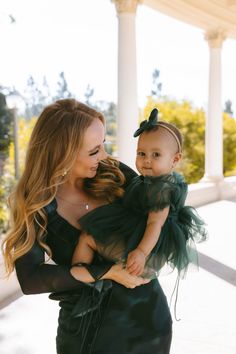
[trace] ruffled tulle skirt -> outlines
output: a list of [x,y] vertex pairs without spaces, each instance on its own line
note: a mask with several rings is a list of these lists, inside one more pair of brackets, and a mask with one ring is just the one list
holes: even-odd
[[[190,263],[197,265],[197,253],[195,244],[205,240],[207,235],[204,223],[199,216],[193,207],[185,206],[174,212],[171,210],[163,227],[158,241],[147,260],[145,271],[143,276],[152,278],[159,274],[164,265],[168,265],[171,269],[177,269],[179,273],[183,276],[187,269]],[[116,262],[125,261],[129,252],[137,247],[142,238],[145,231],[147,219],[147,213],[135,212],[118,203],[102,206],[89,213],[80,219],[80,225],[88,234],[92,235],[97,245],[98,252],[104,257]]]

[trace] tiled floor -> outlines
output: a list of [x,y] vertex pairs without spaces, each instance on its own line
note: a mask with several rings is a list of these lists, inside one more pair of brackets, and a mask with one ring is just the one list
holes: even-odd
[[[171,354],[236,354],[236,327],[235,323],[236,315],[236,232],[235,228],[236,210],[236,202],[221,201],[198,208],[200,214],[208,224],[209,240],[205,243],[198,246],[200,254],[200,265],[199,272],[189,272],[186,279],[180,282],[179,293],[177,305],[177,317],[182,318],[178,322],[173,319],[173,338]],[[0,354],[55,354],[55,340],[58,308],[58,304],[48,299],[48,295],[35,295],[31,296],[23,296],[0,310]],[[176,273],[159,278],[168,297],[170,298],[176,278]],[[174,305],[171,305],[172,313]]]

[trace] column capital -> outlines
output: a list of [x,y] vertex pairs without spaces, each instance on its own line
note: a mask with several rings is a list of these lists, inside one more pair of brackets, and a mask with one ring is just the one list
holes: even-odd
[[211,49],[212,48],[221,48],[224,40],[226,39],[226,34],[224,30],[220,29],[210,29],[212,30],[208,30],[205,34],[205,39],[208,43]]
[[135,14],[137,9],[137,5],[143,1],[141,0],[111,0],[115,5],[116,6],[116,10],[118,15],[122,13],[131,13]]

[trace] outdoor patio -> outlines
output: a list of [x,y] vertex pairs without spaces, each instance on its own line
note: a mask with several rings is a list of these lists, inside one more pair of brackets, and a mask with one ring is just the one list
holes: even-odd
[[[186,0],[175,1],[175,8],[172,1],[143,0],[123,1],[114,0],[118,19],[119,44],[118,69],[118,137],[119,155],[122,160],[132,166],[133,156],[131,139],[136,126],[136,120],[138,109],[137,98],[136,45],[135,41],[136,29],[135,20],[137,7],[143,4],[163,13],[203,29],[209,46],[209,85],[208,108],[206,119],[205,172],[203,180],[196,184],[190,186],[187,204],[196,206],[200,214],[206,222],[210,240],[198,246],[199,256],[199,271],[189,271],[187,278],[180,282],[177,306],[177,317],[180,321],[174,319],[174,302],[170,305],[173,316],[173,337],[171,354],[236,354],[236,327],[235,323],[236,313],[236,246],[235,227],[236,205],[236,177],[223,177],[223,146],[221,92],[221,65],[222,45],[226,38],[236,38],[236,0],[199,2]],[[48,299],[48,294],[23,296],[16,278],[14,275],[7,281],[3,279],[4,271],[0,253],[0,354],[56,354],[55,341],[59,304]],[[169,301],[176,281],[176,273],[159,277]]]

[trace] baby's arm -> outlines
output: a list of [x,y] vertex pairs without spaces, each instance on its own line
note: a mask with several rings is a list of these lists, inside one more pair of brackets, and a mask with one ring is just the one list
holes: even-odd
[[93,238],[89,235],[83,232],[82,232],[80,236],[79,235],[79,240],[75,249],[72,259],[72,265],[78,263],[84,263],[91,264],[94,256],[94,252],[96,249],[96,244]]
[[144,269],[146,257],[148,256],[156,244],[160,236],[161,229],[164,224],[169,212],[169,207],[167,207],[157,212],[150,212],[148,216],[147,225],[142,239],[136,249],[129,253],[127,260],[127,264],[126,266],[131,275],[141,275]]

